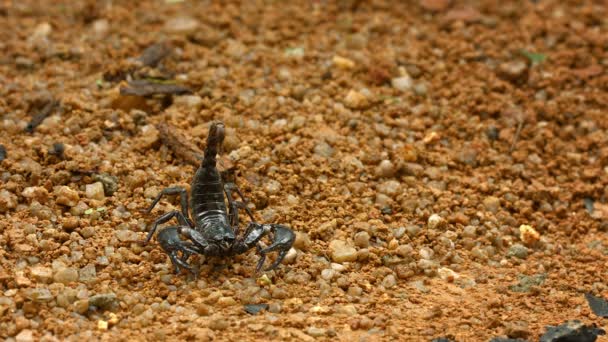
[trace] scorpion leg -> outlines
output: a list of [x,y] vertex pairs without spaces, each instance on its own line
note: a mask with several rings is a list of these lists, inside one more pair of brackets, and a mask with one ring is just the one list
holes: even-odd
[[[267,254],[274,251],[278,251],[278,256],[271,266],[266,269],[268,271],[276,268],[281,262],[295,241],[295,235],[292,230],[282,225],[276,224],[262,224],[251,222],[242,240],[238,241],[234,248],[235,253],[242,253],[255,246],[261,255],[260,259],[256,267],[256,273],[261,270],[266,258]],[[270,233],[273,236],[271,245],[263,249],[258,244],[261,239]]]
[[180,195],[180,202],[181,210],[183,215],[187,220],[188,224],[192,227],[194,226],[189,217],[188,208],[188,194],[185,188],[181,187],[170,187],[164,189],[159,193],[150,206],[144,213],[149,214],[161,199],[163,195]]
[[182,212],[175,210],[164,214],[155,220],[151,229],[143,243],[147,244],[151,239],[158,226],[159,225],[167,222],[173,218],[173,217],[177,217],[178,220],[181,225],[190,227],[190,221],[184,216]]
[[[239,189],[235,184],[230,182],[224,184],[224,190],[229,206],[229,214],[230,225],[234,228],[235,232],[235,236],[237,236],[239,231],[239,218],[238,209],[244,209],[252,221],[254,220],[253,214],[249,207],[248,208],[246,204],[246,200]],[[237,192],[243,201],[236,201],[233,196],[232,192],[233,190]]]

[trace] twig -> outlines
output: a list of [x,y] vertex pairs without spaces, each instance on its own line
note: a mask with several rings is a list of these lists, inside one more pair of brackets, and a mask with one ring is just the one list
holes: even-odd
[[179,85],[175,84],[171,84],[159,83],[147,80],[135,80],[128,83],[127,87],[121,86],[120,89],[120,95],[132,95],[145,97],[159,94],[178,95],[187,94],[191,94],[192,92],[189,88]]
[[25,131],[32,134],[36,127],[40,125],[44,120],[47,117],[51,114],[55,107],[59,105],[59,101],[55,100],[50,100],[42,109],[42,110],[33,116],[31,120],[26,127]]
[[522,129],[524,124],[524,120],[519,120],[518,126],[513,139],[509,152],[511,152],[513,151],[518,140]]

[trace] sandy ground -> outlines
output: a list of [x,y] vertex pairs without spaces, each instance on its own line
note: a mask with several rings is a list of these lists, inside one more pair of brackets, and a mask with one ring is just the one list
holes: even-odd
[[[339,1],[251,1],[238,3],[157,0],[136,2],[94,1],[6,1],[0,4],[0,144],[6,149],[0,165],[0,337],[8,341],[53,340],[293,340],[426,341],[443,336],[458,341],[486,341],[497,335],[536,341],[548,326],[574,319],[606,328],[607,322],[589,309],[584,293],[608,298],[608,120],[608,25],[605,1]],[[176,275],[155,239],[146,246],[139,245],[156,216],[180,206],[178,201],[166,197],[149,216],[142,213],[161,189],[174,184],[188,188],[211,121],[222,120],[228,128],[221,161],[245,194],[258,222],[287,224],[298,234],[294,248],[278,270],[255,275],[256,250],[225,260],[198,257],[189,260],[201,270],[198,280],[186,272]],[[243,305],[269,303],[268,309],[254,316],[245,312]]]

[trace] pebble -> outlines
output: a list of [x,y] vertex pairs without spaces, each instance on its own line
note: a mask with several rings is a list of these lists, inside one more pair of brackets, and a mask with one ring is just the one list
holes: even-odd
[[489,211],[493,213],[497,213],[500,208],[500,199],[496,197],[492,196],[487,196],[483,201],[484,207]]
[[58,283],[69,284],[69,283],[78,281],[78,271],[76,268],[70,267],[64,267],[66,268],[61,268],[55,272],[54,276],[53,277],[54,281]]
[[26,297],[35,302],[41,303],[44,302],[48,302],[52,300],[54,298],[52,294],[49,289],[45,288],[33,288],[35,289],[31,289],[26,292]]
[[117,230],[115,234],[118,240],[122,242],[133,242],[138,241],[139,237],[137,233],[130,230]]
[[365,248],[369,247],[369,243],[370,237],[369,233],[365,232],[360,232],[356,233],[354,238],[354,242],[356,246],[361,248]]
[[376,169],[376,176],[381,177],[387,177],[385,178],[392,177],[395,173],[395,167],[391,161],[389,160],[382,160]]
[[317,155],[325,158],[329,158],[333,156],[334,152],[335,152],[333,147],[326,142],[325,141],[321,141],[315,145],[313,150],[315,155]]
[[220,297],[217,302],[217,305],[221,307],[225,307],[232,306],[237,304],[236,300],[232,297]]
[[522,60],[514,60],[516,61],[511,61],[503,63],[499,65],[498,70],[499,74],[505,78],[512,81],[517,81],[524,77],[528,70],[528,66],[526,62]]
[[350,60],[350,59],[339,56],[334,56],[332,60],[333,65],[343,69],[352,69],[356,66],[354,61]]
[[118,179],[116,176],[110,175],[106,173],[102,173],[100,174],[95,174],[92,176],[93,180],[98,181],[96,182],[101,182],[103,185],[105,196],[112,196],[118,189]]
[[325,269],[321,271],[321,278],[322,278],[327,281],[331,281],[331,280],[335,275],[336,274],[335,270],[331,269]]
[[30,206],[29,208],[31,215],[36,217],[41,220],[50,220],[54,215],[53,211],[48,207],[39,203],[40,202],[34,201]]
[[321,337],[326,335],[326,329],[323,328],[319,328],[311,326],[312,327],[307,328],[306,333],[311,336],[314,337]]
[[59,186],[54,189],[55,202],[58,204],[67,206],[72,207],[76,205],[80,199],[78,192],[74,190],[67,186]]
[[42,266],[35,266],[30,269],[30,273],[33,278],[38,282],[45,283],[51,283],[53,279],[53,272],[51,268]]
[[414,237],[418,235],[422,229],[419,225],[409,225],[405,227],[405,231],[410,238]]
[[297,257],[297,253],[296,249],[292,247],[293,248],[290,248],[282,262],[284,264],[293,264],[295,261]]
[[96,269],[94,265],[93,264],[89,264],[80,269],[79,274],[79,281],[83,282],[87,282],[94,281],[96,278]]
[[182,95],[184,96],[180,96],[174,97],[174,104],[180,106],[188,108],[191,108],[195,110],[199,110],[202,106],[203,104],[203,100],[200,96],[196,95]]
[[25,329],[21,331],[15,337],[15,341],[18,342],[31,342],[35,341],[33,333],[33,331],[28,329]]
[[281,189],[281,183],[275,180],[270,180],[266,183],[265,188],[266,192],[269,194],[274,194],[278,193]]
[[427,228],[432,230],[444,228],[447,222],[442,218],[442,217],[437,214],[432,214],[428,219],[427,224]]
[[226,318],[220,315],[216,315],[212,316],[209,322],[209,328],[213,330],[223,330],[227,329],[230,325]]
[[540,240],[540,233],[537,231],[532,227],[528,225],[522,225],[519,227],[520,237],[521,241],[527,246],[531,246],[533,245]]
[[87,184],[85,188],[86,197],[90,199],[99,200],[103,200],[105,197],[103,185],[101,182],[96,182],[91,184]]
[[112,311],[117,309],[119,305],[118,299],[114,293],[107,293],[105,294],[101,294],[93,295],[89,300],[90,305],[94,306],[102,310],[108,310]]
[[366,96],[362,94],[362,93],[355,90],[350,90],[344,99],[344,105],[352,109],[362,109],[368,106],[369,102]]
[[346,241],[338,240],[331,241],[329,246],[331,252],[332,260],[338,263],[347,262],[351,262],[356,261],[357,257],[357,252],[355,248],[351,246],[347,245]]
[[521,259],[526,259],[528,256],[529,251],[528,248],[520,244],[513,244],[509,249],[507,254],[508,256],[512,256]]
[[94,236],[96,232],[94,227],[90,226],[87,226],[83,228],[82,229],[80,232],[82,236],[86,239]]
[[460,277],[456,272],[449,268],[445,267],[440,267],[437,271],[440,278],[445,281],[452,282]]
[[170,19],[165,23],[164,27],[165,31],[170,33],[181,34],[186,34],[193,33],[199,26],[199,21],[192,17],[186,16],[181,17],[177,17]]
[[8,211],[9,210],[16,208],[18,202],[17,201],[17,196],[10,192],[4,189],[0,191],[0,213],[3,213]]
[[74,311],[82,315],[86,314],[89,308],[89,299],[81,299],[79,300],[78,300],[73,303],[73,307]]
[[424,96],[427,94],[428,90],[426,83],[422,82],[417,82],[416,84],[415,82],[413,89],[415,94],[419,96]]
[[406,91],[410,90],[413,86],[413,81],[409,75],[405,75],[407,76],[403,76],[391,79],[391,86],[396,89],[402,91]]
[[106,19],[97,19],[99,20],[95,20],[92,24],[92,29],[95,35],[99,38],[100,38],[104,37],[107,33],[109,29],[109,21]]
[[35,200],[39,202],[44,203],[47,201],[48,197],[48,191],[43,187],[39,187],[36,186],[32,187],[27,187],[22,191],[21,195],[26,198],[30,201]]
[[386,288],[387,289],[394,287],[397,283],[395,276],[392,274],[388,274],[382,281],[382,286]]
[[401,187],[401,183],[395,180],[390,180],[383,182],[378,185],[378,191],[383,194],[393,197],[399,193]]
[[295,233],[296,237],[295,238],[294,244],[293,246],[298,249],[304,251],[308,249],[311,245],[311,243],[312,243],[308,234],[304,232],[300,232],[298,231],[296,232]]

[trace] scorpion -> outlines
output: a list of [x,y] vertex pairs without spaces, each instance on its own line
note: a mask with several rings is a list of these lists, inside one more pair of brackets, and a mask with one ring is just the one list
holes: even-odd
[[[159,226],[176,217],[179,224],[165,227],[157,233],[157,239],[161,247],[168,255],[173,265],[175,273],[179,273],[181,269],[185,269],[197,276],[199,275],[187,261],[190,256],[195,254],[218,257],[228,257],[244,253],[255,246],[261,257],[256,266],[256,274],[263,268],[267,253],[278,251],[277,258],[265,271],[276,269],[294,243],[295,235],[292,230],[282,224],[262,224],[255,222],[251,209],[246,205],[247,201],[234,182],[223,182],[222,177],[216,166],[217,162],[216,157],[225,137],[225,127],[222,122],[214,121],[210,125],[207,143],[202,161],[192,180],[190,201],[188,201],[188,191],[182,187],[171,187],[163,189],[144,213],[149,214],[164,195],[179,195],[181,211],[175,210],[165,213],[156,219],[143,244],[148,244]],[[239,209],[244,209],[251,220],[248,224],[244,233],[239,237]],[[271,237],[271,244],[263,249],[260,240],[266,236]],[[242,201],[234,200],[235,191]],[[189,206],[191,208],[192,220],[189,215]]]

